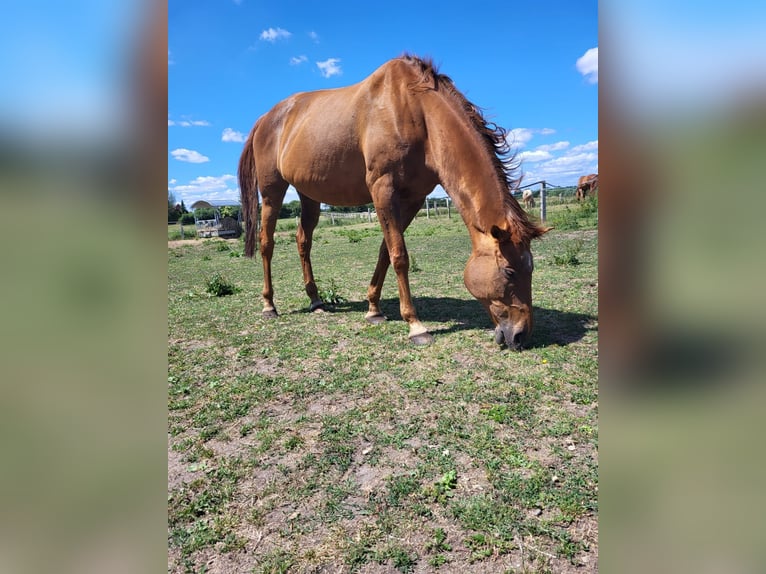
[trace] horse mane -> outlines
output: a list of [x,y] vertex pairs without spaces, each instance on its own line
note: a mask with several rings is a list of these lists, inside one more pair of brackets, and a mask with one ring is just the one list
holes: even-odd
[[514,241],[529,241],[543,234],[543,230],[530,220],[527,214],[511,193],[518,190],[522,177],[519,173],[520,162],[516,160],[516,154],[507,141],[508,133],[506,129],[486,119],[481,109],[465,97],[455,86],[451,78],[439,72],[437,67],[431,58],[421,58],[405,52],[399,59],[408,63],[420,73],[419,82],[409,87],[416,91],[431,89],[435,91],[443,89],[461,108],[479,136],[492,161],[497,179],[508,191],[503,197],[503,204],[508,220],[512,225],[512,234]]

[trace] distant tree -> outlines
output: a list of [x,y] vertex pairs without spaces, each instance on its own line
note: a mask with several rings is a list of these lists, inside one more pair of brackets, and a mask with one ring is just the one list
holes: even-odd
[[173,192],[169,191],[168,192],[168,210],[172,209],[176,202],[175,196],[174,196]]
[[168,221],[173,223],[178,221],[182,214],[180,203],[173,206],[169,204],[168,211]]
[[301,204],[299,200],[294,200],[287,203],[283,204],[280,210],[279,218],[292,218],[299,217],[301,213]]
[[185,206],[183,199],[180,204],[182,214],[184,214],[189,213],[186,207]]
[[239,206],[227,206],[229,205],[220,207],[219,212],[221,217],[229,217],[236,218],[240,210]]
[[367,212],[368,209],[374,209],[374,203],[369,203],[364,205],[358,206],[335,206],[329,205],[327,206],[329,211],[339,213],[352,213]]

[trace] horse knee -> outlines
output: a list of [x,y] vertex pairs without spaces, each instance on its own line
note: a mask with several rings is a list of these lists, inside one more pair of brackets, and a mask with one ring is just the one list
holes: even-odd
[[392,255],[391,259],[391,263],[397,275],[409,270],[409,258],[407,252],[403,252]]

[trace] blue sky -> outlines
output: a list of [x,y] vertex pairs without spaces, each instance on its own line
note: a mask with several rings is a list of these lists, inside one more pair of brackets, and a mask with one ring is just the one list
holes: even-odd
[[[217,200],[238,199],[236,171],[244,140],[256,119],[281,100],[296,92],[345,86],[361,81],[386,61],[405,52],[431,57],[469,99],[482,108],[488,118],[512,132],[512,143],[523,162],[524,184],[543,179],[555,185],[573,185],[580,175],[598,171],[598,14],[596,1],[488,1],[471,5],[441,2],[389,0],[383,3],[279,0],[170,0],[168,4],[168,190],[188,205],[198,199]],[[291,188],[285,201],[298,198]],[[438,187],[433,196],[446,195]]]

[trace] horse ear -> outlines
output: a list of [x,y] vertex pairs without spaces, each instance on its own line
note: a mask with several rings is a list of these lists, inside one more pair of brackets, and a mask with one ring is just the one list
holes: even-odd
[[498,226],[493,225],[489,233],[499,242],[504,242],[510,240],[510,233],[507,231],[498,227]]
[[536,228],[537,232],[534,238],[536,238],[540,237],[550,231],[554,229],[555,228],[551,226],[545,227],[537,226]]

